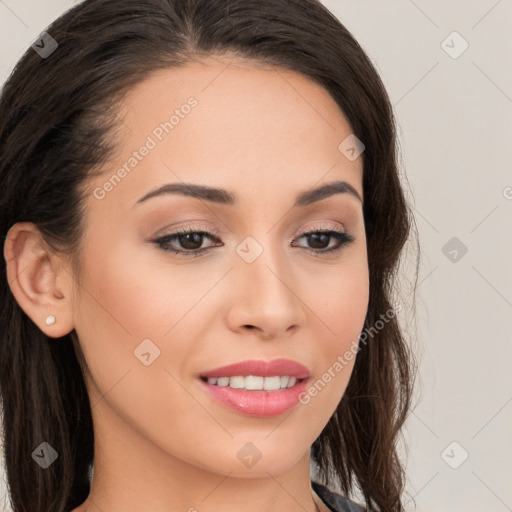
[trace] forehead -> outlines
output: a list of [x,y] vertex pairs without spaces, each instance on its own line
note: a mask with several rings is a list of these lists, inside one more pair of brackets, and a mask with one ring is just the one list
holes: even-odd
[[[245,197],[291,194],[313,187],[323,180],[341,179],[347,181],[362,195],[362,158],[350,162],[337,147],[351,132],[351,127],[337,104],[326,90],[307,77],[284,69],[218,57],[211,57],[199,62],[192,62],[182,67],[158,70],[131,90],[124,98],[117,115],[122,121],[118,150],[114,159],[105,166],[103,175],[94,181],[94,186],[101,186],[120,169],[125,168],[121,179],[114,180],[107,196],[111,205],[114,200],[120,210],[127,211],[145,193],[157,186],[180,181],[227,188],[238,191],[236,196]],[[140,154],[144,146],[151,148]]]

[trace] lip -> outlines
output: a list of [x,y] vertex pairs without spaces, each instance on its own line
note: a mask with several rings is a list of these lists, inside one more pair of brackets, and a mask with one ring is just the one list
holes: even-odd
[[201,373],[199,377],[220,377],[243,376],[253,375],[266,377],[269,376],[292,376],[298,379],[305,379],[310,376],[310,372],[307,367],[295,361],[288,359],[275,359],[270,361],[258,360],[247,360],[214,369]]
[[[206,371],[200,374],[198,381],[202,388],[206,391],[208,395],[222,405],[243,415],[262,418],[277,416],[294,407],[298,404],[300,395],[305,391],[310,379],[310,372],[307,367],[295,361],[287,359],[276,359],[271,361],[255,360],[248,360]],[[295,385],[291,387],[273,391],[236,389],[225,386],[210,385],[205,379],[209,377],[221,377],[244,376],[248,375],[266,376],[288,376],[298,379]]]
[[294,386],[275,391],[257,390],[245,390],[219,386],[210,384],[198,378],[199,384],[207,393],[212,398],[222,405],[241,414],[248,416],[264,418],[277,416],[294,407],[298,404],[300,395],[305,391],[310,380],[308,377],[302,380],[298,380]]

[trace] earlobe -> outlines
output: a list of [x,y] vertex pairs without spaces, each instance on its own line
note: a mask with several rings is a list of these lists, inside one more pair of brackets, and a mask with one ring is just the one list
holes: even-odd
[[72,291],[72,277],[64,267],[62,258],[49,247],[35,224],[23,222],[15,224],[9,229],[4,245],[4,257],[6,261],[8,282],[16,301],[37,326],[48,336],[56,338],[64,336],[73,330],[74,326],[72,305],[70,299]]

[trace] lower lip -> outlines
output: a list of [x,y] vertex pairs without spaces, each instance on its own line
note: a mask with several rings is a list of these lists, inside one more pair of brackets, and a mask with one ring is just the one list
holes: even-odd
[[297,383],[292,387],[274,391],[233,389],[227,386],[221,386],[213,385],[199,379],[200,383],[209,394],[220,403],[242,414],[255,417],[273,417],[281,414],[295,406],[299,401],[299,395],[305,391],[309,379],[305,379]]

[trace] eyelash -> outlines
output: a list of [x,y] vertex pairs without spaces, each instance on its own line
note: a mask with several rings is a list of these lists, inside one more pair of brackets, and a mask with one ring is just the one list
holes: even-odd
[[[178,228],[174,233],[169,234],[152,241],[163,251],[185,256],[192,255],[195,257],[207,252],[214,247],[203,248],[196,250],[178,250],[168,246],[169,241],[178,238],[182,235],[195,234],[208,237],[214,241],[221,241],[218,237],[218,232],[214,230],[210,232],[190,227]],[[346,246],[353,242],[356,239],[347,231],[344,232],[332,229],[316,228],[317,229],[307,231],[298,236],[294,241],[306,236],[314,234],[329,234],[330,238],[334,238],[338,239],[338,246],[327,250],[302,248],[308,253],[317,256],[327,253],[334,254],[340,251]]]

